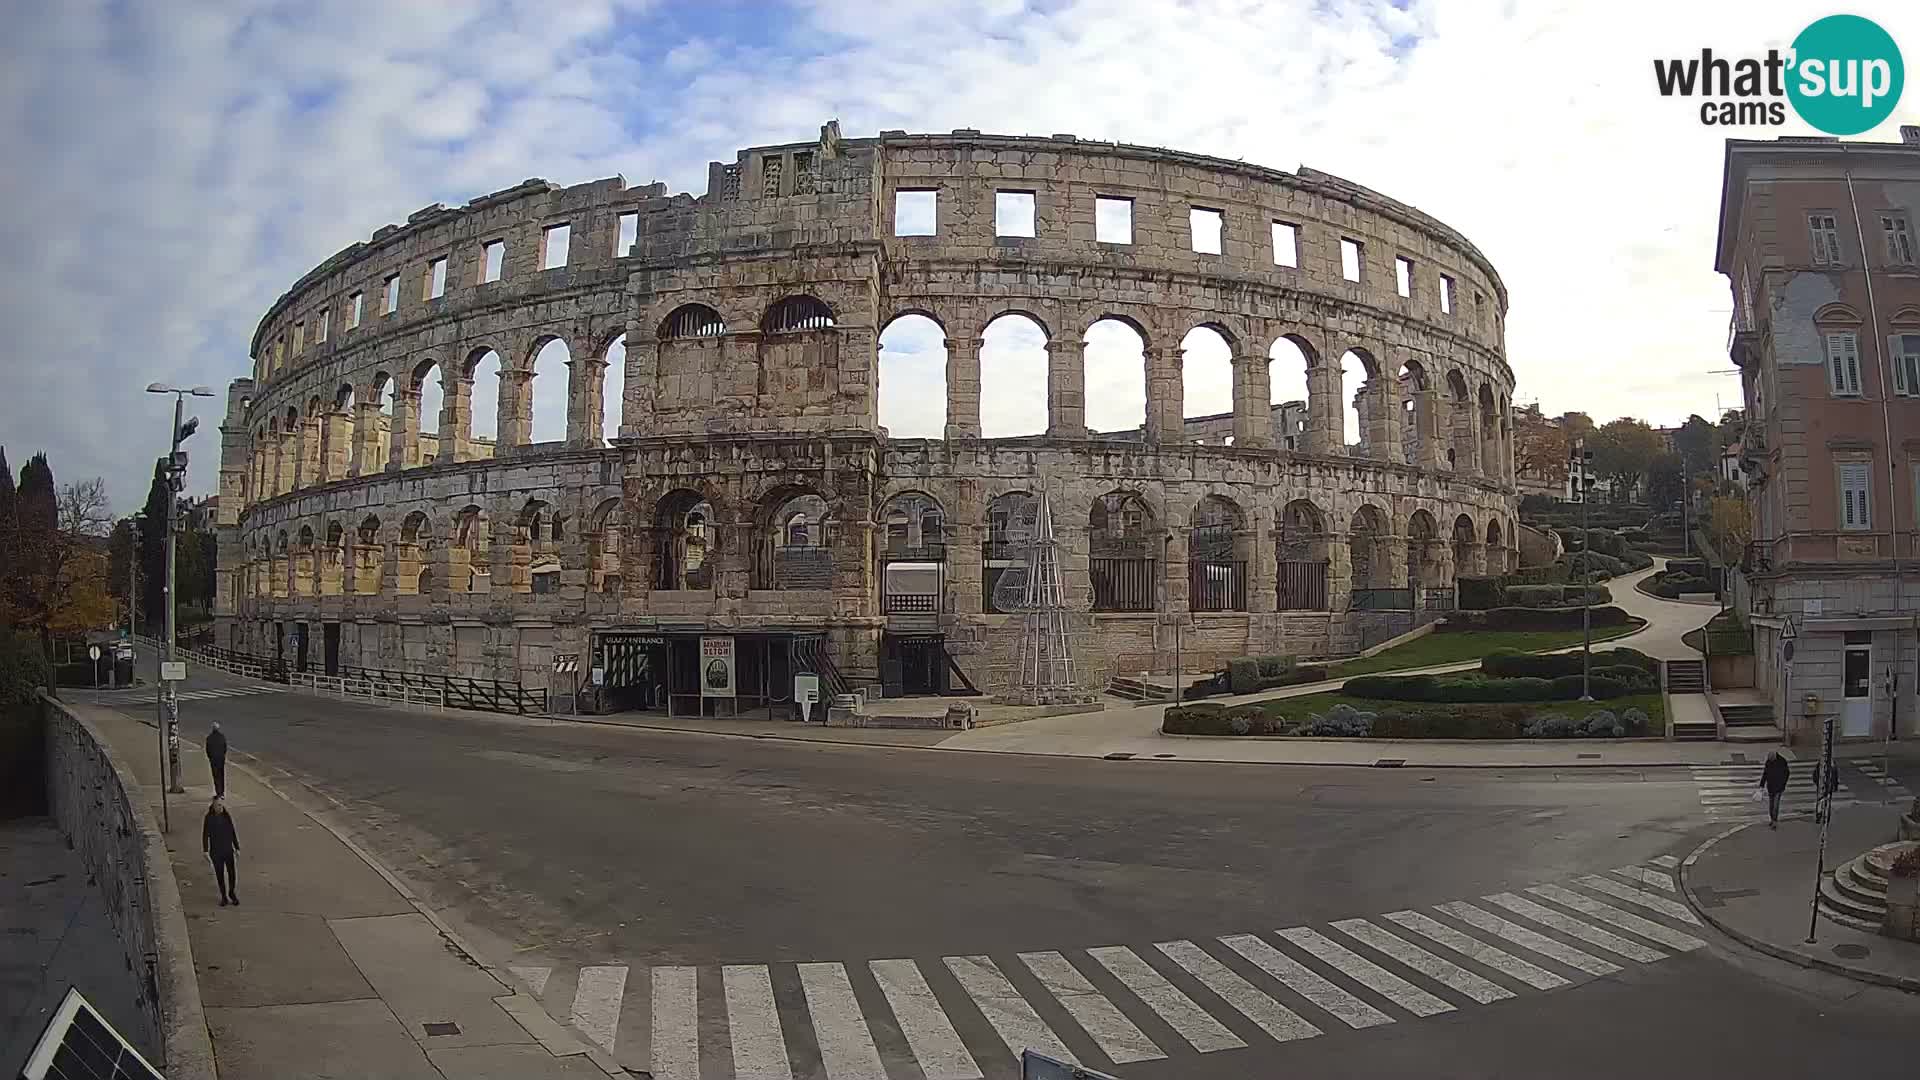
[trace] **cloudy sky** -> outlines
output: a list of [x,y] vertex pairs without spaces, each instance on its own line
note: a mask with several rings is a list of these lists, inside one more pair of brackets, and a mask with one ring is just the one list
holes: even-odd
[[[1414,203],[1470,236],[1499,267],[1513,295],[1507,335],[1519,402],[1669,423],[1738,398],[1724,351],[1728,289],[1711,270],[1723,131],[1700,126],[1693,106],[1655,94],[1650,59],[1700,50],[1743,55],[1781,46],[1830,7],[1795,3],[1500,3],[1489,0],[1419,0],[1405,5],[1249,0],[936,3],[583,0],[333,0],[130,3],[16,0],[0,45],[2,233],[13,256],[0,265],[8,392],[0,398],[0,438],[14,466],[44,448],[64,481],[102,474],[121,509],[139,502],[166,427],[167,401],[140,392],[152,380],[210,384],[224,394],[203,407],[191,486],[210,491],[226,381],[249,371],[248,337],[264,308],[302,272],[348,243],[433,201],[455,203],[536,175],[566,184],[614,174],[701,193],[707,164],[745,146],[808,138],[832,116],[850,137],[889,129],[1053,133],[1167,146],[1286,168],[1312,165]],[[985,363],[1011,382],[985,417],[990,434],[1031,423],[1018,327],[994,329]],[[1920,6],[1875,2],[1854,7],[1920,51]],[[888,337],[888,368],[907,380],[928,345],[905,328]],[[1225,384],[1196,373],[1191,412],[1225,408]],[[1117,414],[1139,410],[1126,377],[1089,395]],[[1920,120],[1920,91],[1867,139],[1896,139],[1895,124]],[[939,419],[890,400],[888,421],[903,432]],[[1748,138],[1808,132],[1794,127],[1740,130]]]

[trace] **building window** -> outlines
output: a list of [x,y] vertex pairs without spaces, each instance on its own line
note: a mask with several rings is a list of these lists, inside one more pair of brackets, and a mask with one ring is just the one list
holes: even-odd
[[1342,275],[1346,281],[1357,282],[1361,281],[1363,246],[1359,241],[1343,237],[1340,243]]
[[484,243],[480,283],[483,284],[498,281],[502,277],[504,261],[504,241],[497,240]]
[[305,327],[305,322],[296,322],[293,329],[291,352],[296,355],[304,349]]
[[1836,217],[1832,214],[1816,213],[1808,217],[1811,241],[1812,259],[1813,265],[1839,265],[1842,261]]
[[1413,264],[1411,260],[1402,256],[1395,256],[1396,292],[1402,297],[1411,298],[1413,285]]
[[1894,376],[1894,394],[1920,397],[1920,333],[1903,333],[1894,335],[1891,339]]
[[384,305],[383,314],[390,315],[397,311],[400,291],[400,279],[398,275],[393,275],[384,280]]
[[570,244],[570,224],[563,223],[546,227],[543,231],[542,242],[542,270],[563,267],[567,264]]
[[447,260],[444,256],[430,262],[426,278],[425,299],[430,300],[439,298],[444,295],[446,283],[447,269]]
[[1440,275],[1439,301],[1441,313],[1451,314],[1453,310],[1453,297],[1454,283],[1452,278],[1446,275]]
[[618,215],[614,256],[619,259],[630,255],[631,249],[637,241],[638,212],[626,212]]
[[350,295],[348,302],[349,308],[346,328],[350,330],[359,326],[362,320],[364,299],[363,293],[357,292]]
[[1889,264],[1903,266],[1914,264],[1914,247],[1908,220],[1906,214],[1892,213],[1882,213],[1880,219],[1886,242]]
[[1191,249],[1198,253],[1217,255],[1221,253],[1224,224],[1222,211],[1197,207],[1191,207],[1190,212]]
[[1298,267],[1298,227],[1293,224],[1277,221],[1272,223],[1271,229],[1274,263],[1281,266]]
[[1871,463],[1866,461],[1850,461],[1839,463],[1839,484],[1841,496],[1842,528],[1848,530],[1866,530],[1871,528],[1871,517],[1869,504]]
[[316,344],[324,344],[328,339],[330,327],[330,309],[324,308],[317,313],[317,323],[315,340]]
[[898,190],[895,199],[894,236],[937,235],[937,190]]
[[1035,209],[1035,194],[1031,192],[997,191],[995,195],[995,236],[1016,237],[1032,237],[1036,236]]
[[1835,396],[1858,396],[1862,393],[1857,334],[1850,332],[1835,332],[1825,334],[1826,350],[1831,392]]
[[1105,196],[1096,196],[1095,211],[1096,241],[1102,243],[1133,244],[1133,199]]

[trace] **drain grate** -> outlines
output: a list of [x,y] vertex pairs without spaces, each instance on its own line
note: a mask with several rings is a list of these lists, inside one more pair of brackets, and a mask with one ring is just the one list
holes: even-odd
[[1382,758],[1375,761],[1372,766],[1379,768],[1398,768],[1403,767],[1405,763],[1405,759],[1391,758]]
[[1171,753],[1159,753],[1152,756],[1157,759],[1170,759],[1175,757],[1175,755]]
[[1127,760],[1131,759],[1136,755],[1132,752],[1114,752],[1104,755],[1104,759],[1109,760]]
[[462,1034],[459,1026],[453,1022],[426,1022],[422,1024],[426,1035],[431,1036],[449,1036]]
[[1603,756],[1599,753],[1578,753],[1576,756],[1577,759],[1591,759],[1598,760]]
[[1842,943],[1834,946],[1832,950],[1835,955],[1844,959],[1855,960],[1863,959],[1871,955],[1868,947],[1852,943]]

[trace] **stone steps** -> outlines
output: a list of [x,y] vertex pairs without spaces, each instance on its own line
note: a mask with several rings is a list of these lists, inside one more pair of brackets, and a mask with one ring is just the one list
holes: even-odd
[[1671,728],[1674,741],[1716,741],[1719,737],[1718,726],[1710,722],[1703,723],[1674,723]]
[[1819,902],[1822,914],[1842,924],[1876,933],[1881,930],[1887,913],[1887,893],[1892,861],[1904,850],[1915,845],[1912,841],[1883,844],[1841,865],[1820,883]]
[[1173,696],[1171,687],[1142,678],[1114,676],[1109,682],[1107,692],[1111,695],[1134,701],[1153,702],[1170,702]]
[[1746,725],[1735,727],[1729,725],[1724,740],[1729,743],[1779,743],[1784,736],[1777,726],[1770,723],[1764,726]]
[[1773,712],[1770,704],[1727,704],[1718,707],[1723,721],[1727,726],[1773,725]]

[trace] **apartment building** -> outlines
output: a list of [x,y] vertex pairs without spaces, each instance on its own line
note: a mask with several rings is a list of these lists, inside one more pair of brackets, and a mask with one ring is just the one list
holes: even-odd
[[1845,142],[1827,137],[1727,142],[1715,269],[1727,276],[1734,296],[1729,351],[1742,373],[1747,421],[1740,467],[1748,478],[1753,540],[1742,562],[1746,600],[1755,630],[1757,683],[1770,692],[1784,729],[1797,742],[1813,742],[1830,716],[1841,740],[1915,739],[1920,728],[1915,689],[1920,666],[1920,543],[1920,271],[1914,224],[1920,217],[1920,127],[1906,126],[1899,143]]

